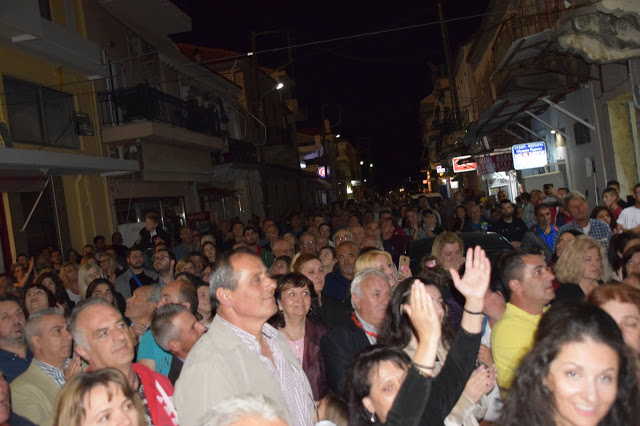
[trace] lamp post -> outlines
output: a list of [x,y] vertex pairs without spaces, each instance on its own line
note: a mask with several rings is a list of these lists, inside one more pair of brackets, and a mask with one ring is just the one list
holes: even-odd
[[370,163],[369,165],[370,175],[371,183],[373,186],[373,163]]

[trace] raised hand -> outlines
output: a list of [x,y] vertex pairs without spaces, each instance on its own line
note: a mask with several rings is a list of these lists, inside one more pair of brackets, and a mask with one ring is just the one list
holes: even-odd
[[461,278],[457,270],[453,268],[448,269],[451,275],[456,289],[467,299],[473,299],[478,300],[483,299],[489,285],[491,274],[491,265],[489,260],[486,256],[485,252],[478,244],[474,249],[468,248],[465,264],[465,272],[463,277]]
[[412,285],[408,304],[403,305],[403,309],[407,314],[417,334],[416,337],[419,343],[434,343],[437,347],[441,334],[441,323],[436,313],[435,302],[431,296],[427,293],[424,285],[421,281],[416,279]]

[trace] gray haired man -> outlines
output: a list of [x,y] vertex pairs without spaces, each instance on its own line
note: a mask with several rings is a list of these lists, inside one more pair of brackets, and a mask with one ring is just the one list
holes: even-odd
[[392,291],[387,276],[382,272],[372,269],[365,269],[357,274],[352,281],[350,290],[352,305],[355,311],[349,323],[332,329],[321,339],[321,352],[325,367],[328,383],[331,390],[338,395],[343,395],[347,373],[359,352],[368,346],[376,343],[379,330],[385,315]]
[[55,404],[58,392],[68,379],[81,372],[81,361],[79,357],[70,359],[72,351],[72,338],[67,328],[67,323],[66,319],[60,310],[53,308],[46,308],[31,315],[26,325],[26,337],[28,345],[34,354],[34,358],[29,368],[12,382],[12,406],[15,412],[40,425],[52,424],[55,410]]
[[283,413],[288,424],[313,425],[313,395],[306,375],[297,361],[283,335],[266,322],[277,310],[274,294],[276,283],[267,274],[267,270],[259,256],[245,251],[232,251],[221,259],[218,267],[211,277],[210,294],[217,313],[208,331],[193,348],[185,362],[176,385],[175,403],[182,424],[197,424],[206,413],[207,408],[220,400],[250,392],[261,393],[272,399]]

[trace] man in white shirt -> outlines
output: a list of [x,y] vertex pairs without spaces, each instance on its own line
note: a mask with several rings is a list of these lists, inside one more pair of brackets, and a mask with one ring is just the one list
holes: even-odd
[[635,204],[622,210],[617,220],[618,224],[620,224],[625,231],[631,231],[636,233],[640,232],[640,183],[635,185],[633,190],[634,194]]

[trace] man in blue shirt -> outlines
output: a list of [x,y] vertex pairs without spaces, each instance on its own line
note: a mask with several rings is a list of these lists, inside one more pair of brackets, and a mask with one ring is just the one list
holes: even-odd
[[33,358],[33,354],[28,347],[25,336],[25,331],[26,321],[24,312],[16,300],[10,296],[0,297],[0,369],[9,383],[27,370]]
[[544,204],[539,204],[535,207],[534,216],[536,223],[524,234],[522,242],[522,249],[537,250],[543,253],[548,265],[551,261],[553,253],[553,243],[557,229],[551,223],[551,211],[548,205]]

